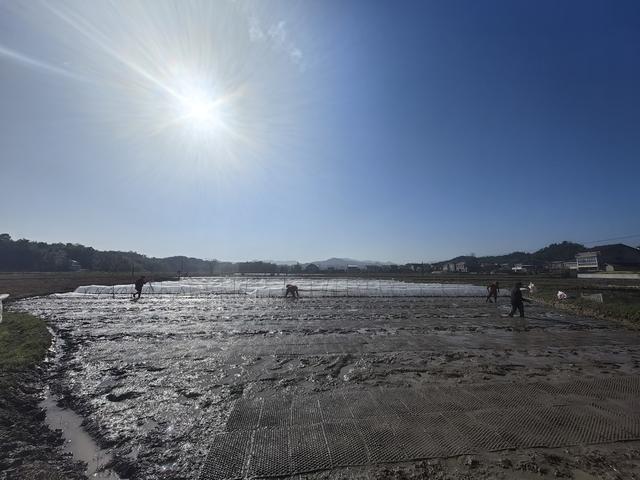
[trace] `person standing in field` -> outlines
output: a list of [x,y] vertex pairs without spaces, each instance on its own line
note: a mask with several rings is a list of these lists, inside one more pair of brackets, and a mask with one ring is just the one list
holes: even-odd
[[290,284],[286,284],[286,290],[285,297],[286,299],[291,292],[292,297],[295,298],[299,298],[298,288],[296,285]]
[[136,299],[136,295],[137,295],[137,299],[140,299],[142,291],[142,289],[145,283],[147,283],[146,279],[147,278],[143,275],[135,281],[134,285],[135,289],[135,293],[133,293],[133,299]]
[[497,303],[497,296],[500,290],[498,281],[491,284],[491,285],[487,286],[487,292],[488,294],[485,301],[491,303],[491,297],[495,298],[494,299],[494,303],[498,304]]
[[517,282],[511,292],[510,298],[512,307],[511,312],[507,315],[512,318],[516,310],[518,310],[521,318],[524,318],[524,307],[523,302],[531,303],[529,299],[523,297],[521,289],[522,285],[522,282]]

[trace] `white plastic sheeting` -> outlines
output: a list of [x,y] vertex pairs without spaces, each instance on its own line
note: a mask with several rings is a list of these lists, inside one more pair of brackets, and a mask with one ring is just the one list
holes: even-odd
[[[185,295],[189,296],[200,295],[248,295],[258,297],[275,297],[284,296],[286,283],[298,285],[301,297],[387,297],[410,296],[447,297],[466,296],[487,296],[486,287],[464,284],[410,283],[393,280],[375,280],[340,278],[335,279],[280,277],[196,277],[194,278],[184,278],[178,281],[154,282],[147,283],[143,289],[143,295]],[[73,293],[59,295],[131,295],[134,291],[133,285],[121,285],[111,286],[90,285],[78,287]],[[501,294],[509,294],[506,289]]]

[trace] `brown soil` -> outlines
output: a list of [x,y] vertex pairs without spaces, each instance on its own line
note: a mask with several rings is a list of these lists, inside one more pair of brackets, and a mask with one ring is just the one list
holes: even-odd
[[[73,272],[35,272],[31,273],[0,273],[0,293],[10,293],[9,302],[23,298],[46,295],[53,293],[71,292],[79,286],[95,284],[102,285],[132,284],[136,279],[129,273]],[[147,274],[152,280],[161,281],[173,279],[171,275],[159,275]]]

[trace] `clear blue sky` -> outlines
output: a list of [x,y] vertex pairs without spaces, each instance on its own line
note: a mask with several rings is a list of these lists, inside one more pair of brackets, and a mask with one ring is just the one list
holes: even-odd
[[478,255],[536,249],[561,239],[587,241],[640,233],[640,1],[470,1],[176,2],[49,2],[0,0],[0,231],[35,240],[77,242],[103,249],[134,250],[154,256],[184,255],[231,260],[268,259],[311,261],[335,256],[403,262],[443,259],[472,252]]

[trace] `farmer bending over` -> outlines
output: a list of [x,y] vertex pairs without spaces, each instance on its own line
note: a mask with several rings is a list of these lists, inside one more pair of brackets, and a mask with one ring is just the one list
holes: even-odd
[[298,288],[296,285],[288,284],[287,283],[285,297],[286,299],[291,292],[292,297],[295,298],[299,298]]
[[499,282],[495,282],[488,286],[487,287],[487,292],[488,294],[485,301],[491,303],[491,297],[495,298],[494,299],[494,302],[497,303],[497,297],[500,289],[499,286]]

